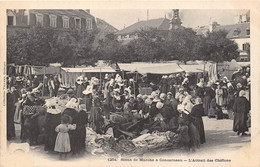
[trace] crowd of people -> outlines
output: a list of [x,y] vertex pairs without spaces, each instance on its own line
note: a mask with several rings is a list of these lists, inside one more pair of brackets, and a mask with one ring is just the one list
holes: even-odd
[[[214,117],[218,119],[228,118],[228,116],[224,111],[230,111],[234,116],[234,121],[233,130],[239,135],[245,135],[248,130],[248,117],[250,109],[250,99],[246,98],[246,92],[250,92],[250,72],[248,68],[237,72],[231,81],[226,76],[215,82],[205,81],[205,78],[199,78],[199,82],[195,85],[190,84],[188,74],[179,74],[163,75],[159,83],[148,82],[147,78],[143,77],[139,80],[132,78],[127,79],[118,74],[106,74],[102,81],[94,77],[90,79],[84,76],[78,77],[74,88],[66,89],[60,87],[60,83],[57,76],[51,76],[49,80],[46,78],[40,82],[36,75],[32,81],[28,80],[23,82],[18,77],[17,80],[8,79],[7,105],[7,139],[10,140],[15,137],[15,132],[14,123],[21,123],[21,133],[20,137],[22,142],[27,142],[31,145],[44,144],[45,151],[55,152],[59,152],[62,158],[66,157],[67,153],[79,154],[85,151],[85,145],[86,127],[88,126],[98,133],[102,134],[106,132],[107,121],[116,122],[119,117],[112,117],[112,113],[119,115],[126,123],[133,124],[141,120],[149,124],[158,122],[160,127],[159,131],[170,131],[178,133],[183,133],[181,141],[188,150],[194,150],[206,141],[203,121],[202,116]],[[49,99],[42,99],[42,90],[48,90]],[[150,87],[150,92],[146,94],[141,94],[142,87]]]

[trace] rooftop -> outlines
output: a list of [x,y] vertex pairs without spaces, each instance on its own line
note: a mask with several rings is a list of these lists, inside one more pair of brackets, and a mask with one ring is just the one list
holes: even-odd
[[143,29],[151,28],[155,28],[159,30],[169,30],[170,28],[170,20],[166,18],[160,18],[156,19],[153,19],[145,21],[140,21],[129,26],[121,30],[116,33],[118,35],[124,35],[134,33]]
[[33,9],[34,10],[29,10],[33,13],[48,14],[48,15],[52,14],[62,16],[71,16],[85,18],[90,18],[88,17],[94,18],[94,16],[93,16],[86,11],[84,10],[65,10],[67,9],[61,10],[55,10],[57,9],[51,10],[48,9],[44,10],[46,9],[41,9],[37,10]]
[[[223,30],[227,31],[228,35],[227,33],[227,38],[249,38],[250,36],[251,35],[247,35],[247,30],[250,30],[250,22],[245,22],[247,23],[241,23],[237,24],[227,25],[218,26],[212,31],[218,31]],[[234,36],[234,31],[238,31],[238,34]]]

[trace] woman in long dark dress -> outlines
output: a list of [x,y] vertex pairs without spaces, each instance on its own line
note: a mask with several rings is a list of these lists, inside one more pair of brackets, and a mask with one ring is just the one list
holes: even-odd
[[194,123],[198,130],[200,135],[200,143],[202,144],[206,142],[205,135],[204,126],[203,122],[202,117],[204,114],[202,102],[201,98],[197,98],[195,101],[196,104],[195,105],[192,109],[191,112],[191,116],[195,119],[194,122]]
[[45,143],[44,150],[47,151],[54,151],[55,143],[57,135],[57,131],[56,133],[55,128],[60,124],[61,118],[61,110],[56,109],[55,105],[51,105],[47,104],[47,112],[45,116]]
[[[72,98],[66,105],[67,108],[63,111],[62,115],[67,115],[69,116],[71,120],[70,119],[70,123],[74,123],[73,122],[78,113],[78,102],[76,98]],[[76,154],[77,141],[77,139],[78,141],[77,136],[75,131],[69,131],[70,140],[71,146],[71,150],[73,154]]]
[[22,142],[24,142],[29,141],[30,145],[36,144],[36,142],[38,134],[37,121],[36,116],[38,111],[36,109],[36,104],[35,95],[31,93],[29,94],[28,94],[23,104],[23,110],[22,115],[23,119],[21,129],[22,133]]
[[245,95],[245,91],[241,90],[239,93],[239,97],[236,98],[234,103],[233,110],[234,114],[233,131],[238,133],[237,134],[237,135],[241,135],[239,134],[242,133],[242,135],[248,135],[244,132],[248,131],[247,122],[248,117],[247,115],[249,112],[250,108],[250,104],[248,100],[244,97]]
[[11,93],[8,92],[7,95],[7,138],[8,140],[14,137],[15,137],[15,133],[14,118],[14,114],[15,108],[12,97]]
[[85,104],[81,104],[79,107],[79,111],[76,116],[75,116],[73,120],[73,124],[76,124],[75,135],[76,140],[77,138],[77,142],[75,144],[75,153],[80,153],[84,151],[85,147],[86,129],[86,127],[85,127],[88,121],[88,116],[86,112],[86,106]]
[[195,119],[191,117],[190,113],[187,112],[187,111],[183,111],[185,112],[182,112],[180,117],[179,118],[179,124],[182,126],[188,126],[188,133],[189,139],[187,139],[188,143],[186,144],[188,144],[188,148],[192,150],[193,151],[195,151],[196,148],[199,148],[200,140],[199,132],[195,125],[194,126]]
[[205,95],[203,99],[203,105],[204,111],[204,115],[208,115],[209,110],[210,108],[210,104],[212,100],[215,96],[214,90],[212,89],[210,83],[207,88],[206,86],[205,89]]
[[103,113],[102,112],[101,103],[99,98],[95,96],[93,100],[93,106],[91,110],[90,117],[90,127],[95,131],[97,132],[95,133],[102,133],[102,127],[104,124],[104,118],[102,117]]

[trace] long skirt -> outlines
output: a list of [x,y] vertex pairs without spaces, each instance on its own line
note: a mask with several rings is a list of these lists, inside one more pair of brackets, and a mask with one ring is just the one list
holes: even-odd
[[211,100],[212,100],[210,96],[205,96],[203,100],[203,104],[204,112],[205,115],[209,115],[208,114],[210,108],[210,104]]
[[38,122],[37,117],[33,118],[31,118],[31,115],[26,115],[25,117],[24,115],[23,131],[23,139],[25,140],[29,140],[30,142],[30,144],[35,144],[37,143],[38,131]]
[[86,129],[84,125],[81,125],[77,124],[76,130],[75,130],[73,135],[73,139],[71,139],[71,148],[73,153],[79,153],[85,150],[85,143],[86,133]]
[[188,129],[189,127],[188,132],[190,139],[189,147],[193,150],[196,150],[194,149],[199,148],[200,144],[200,139],[199,132],[195,125],[191,122],[188,127]]
[[204,126],[203,121],[201,117],[195,117],[195,125],[197,128],[199,132],[200,138],[200,143],[202,144],[206,142],[205,135]]
[[58,133],[55,130],[55,129],[60,123],[61,115],[59,114],[51,114],[47,113],[47,118],[45,128],[45,145],[44,150],[47,151],[54,151],[55,144],[56,138]]
[[246,131],[248,131],[247,122],[247,114],[245,113],[235,113],[234,115],[233,130],[234,132],[238,132],[242,133]]
[[173,117],[169,120],[168,125],[168,129],[173,132],[174,132],[178,129],[179,125],[178,121],[178,117]]
[[7,139],[11,139],[11,138],[16,136],[15,133],[14,118],[14,112],[13,110],[9,110],[8,112],[7,110]]

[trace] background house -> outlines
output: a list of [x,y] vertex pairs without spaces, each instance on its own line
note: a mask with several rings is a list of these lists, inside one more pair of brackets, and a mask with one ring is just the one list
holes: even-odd
[[154,19],[143,21],[138,21],[138,22],[123,29],[117,32],[116,35],[118,36],[118,40],[121,41],[130,41],[138,38],[137,32],[143,30],[156,29],[163,32],[164,31],[168,32],[170,29],[170,20],[166,18],[157,18],[159,19]]
[[223,30],[227,32],[227,38],[228,38],[235,41],[237,43],[239,52],[240,52],[239,56],[237,60],[240,61],[246,61],[250,60],[249,54],[248,56],[247,50],[248,45],[250,45],[250,11],[246,12],[246,13],[238,15],[234,18],[235,22],[235,24],[225,25],[221,25],[214,21],[209,24],[209,26],[203,26],[195,28],[194,31],[195,31],[197,35],[201,35],[205,36],[210,32]]
[[43,27],[50,28],[60,33],[60,35],[71,30],[75,30],[75,29],[83,31],[88,31],[90,32],[98,29],[95,21],[95,17],[90,14],[90,10],[36,10],[30,9],[32,10],[21,9],[19,10],[7,10],[7,29],[8,35],[10,34],[11,35],[17,31],[21,30],[25,30],[34,26],[39,25]]

